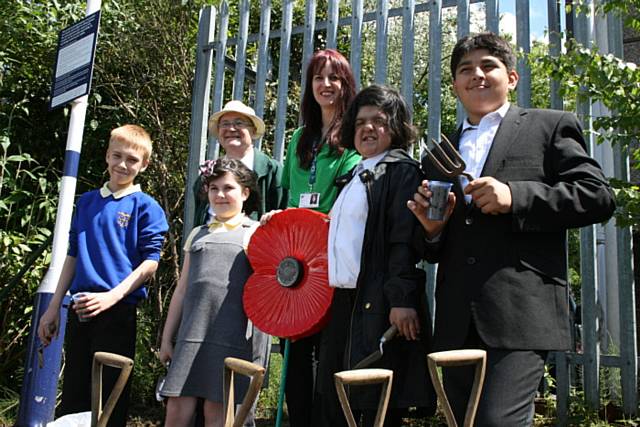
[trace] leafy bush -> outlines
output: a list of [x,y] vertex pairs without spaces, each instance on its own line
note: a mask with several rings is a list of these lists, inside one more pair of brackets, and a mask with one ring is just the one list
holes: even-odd
[[[3,255],[0,259],[0,314],[0,373],[0,390],[4,390],[4,398],[16,396],[18,391],[16,385],[22,382],[24,351],[29,330],[33,296],[49,262],[49,242],[56,206],[54,197],[57,193],[57,183],[56,172],[50,165],[42,166],[27,153],[10,154],[11,144],[8,137],[4,137],[1,144],[2,150],[0,161],[0,229],[0,251]],[[30,256],[33,252],[43,248],[47,246],[42,255]],[[22,271],[23,276],[17,276],[25,265],[29,268]],[[35,263],[29,266],[30,257]]]

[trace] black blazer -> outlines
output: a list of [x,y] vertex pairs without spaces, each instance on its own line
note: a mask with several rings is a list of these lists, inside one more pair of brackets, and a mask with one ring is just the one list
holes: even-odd
[[[598,164],[585,152],[585,143],[580,125],[574,114],[552,110],[522,109],[512,105],[502,121],[495,137],[482,173],[509,185],[512,195],[512,213],[502,215],[484,215],[476,208],[465,204],[460,183],[453,183],[457,199],[455,210],[438,242],[426,244],[425,258],[431,262],[439,262],[436,294],[435,350],[459,348],[465,340],[470,322],[474,322],[481,338],[489,347],[506,349],[561,350],[570,348],[570,334],[566,258],[566,230],[608,220],[615,209],[613,194]],[[424,157],[423,162],[424,173],[431,179],[445,179]],[[452,141],[457,147],[459,135],[453,135]]]

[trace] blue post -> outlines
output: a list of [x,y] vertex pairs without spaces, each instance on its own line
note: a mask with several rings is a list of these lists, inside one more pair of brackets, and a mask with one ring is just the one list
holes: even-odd
[[60,364],[66,324],[68,302],[69,298],[65,297],[61,309],[58,336],[52,340],[49,346],[44,349],[37,335],[40,318],[48,307],[57,286],[67,252],[69,231],[72,217],[77,174],[80,156],[80,150],[87,105],[87,95],[72,102],[71,114],[63,174],[52,247],[52,259],[48,270],[44,277],[36,294],[27,351],[21,395],[19,413],[16,426],[41,426],[53,420],[56,398],[57,384],[60,372]]
[[[69,299],[68,295],[64,300],[61,310],[60,319],[60,334],[47,347],[43,347],[37,335],[36,328],[32,327],[28,340],[27,351],[27,358],[25,364],[25,372],[21,394],[17,426],[35,426],[44,425],[51,420],[55,409],[58,378],[60,369],[62,351]],[[38,292],[35,298],[32,316],[32,325],[37,325],[40,318],[46,310],[53,295],[52,293],[42,293]]]
[[[18,418],[15,426],[43,426],[53,420],[64,337],[69,299],[65,297],[61,306],[59,330],[58,336],[44,349],[37,335],[40,318],[48,307],[58,284],[67,252],[68,238],[73,210],[77,177],[84,126],[88,101],[88,94],[71,102],[71,110],[66,147],[63,176],[61,180],[61,188],[53,237],[51,262],[49,268],[42,281],[35,297],[33,314],[27,350]],[[100,10],[102,0],[87,0],[86,16]]]

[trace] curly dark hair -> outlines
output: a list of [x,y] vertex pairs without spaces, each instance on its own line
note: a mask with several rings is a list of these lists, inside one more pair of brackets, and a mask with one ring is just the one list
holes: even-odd
[[257,211],[260,205],[260,195],[257,184],[257,176],[255,172],[251,170],[239,160],[226,158],[219,158],[209,167],[201,168],[201,174],[202,186],[204,193],[203,195],[206,197],[206,190],[211,182],[223,176],[228,173],[232,174],[237,182],[243,189],[248,188],[250,193],[243,205],[243,211],[247,214]]
[[516,57],[511,46],[506,40],[492,32],[486,32],[465,36],[458,40],[452,52],[450,63],[450,68],[452,77],[455,81],[456,70],[463,57],[471,52],[476,50],[485,49],[493,56],[497,57],[506,67],[508,71],[514,70],[516,63]]
[[354,148],[355,128],[356,119],[360,109],[366,106],[373,106],[379,108],[387,116],[389,121],[388,126],[391,137],[391,143],[390,148],[398,148],[407,149],[416,141],[416,131],[414,127],[411,123],[411,113],[402,95],[395,89],[385,85],[380,85],[374,84],[360,91],[353,100],[343,118],[341,133],[341,142],[342,146],[349,149]]

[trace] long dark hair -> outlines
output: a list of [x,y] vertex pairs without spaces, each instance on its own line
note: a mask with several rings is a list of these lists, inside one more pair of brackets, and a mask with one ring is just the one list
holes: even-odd
[[243,164],[239,159],[220,158],[215,161],[212,168],[201,174],[203,185],[203,189],[208,189],[209,184],[213,181],[229,173],[233,175],[237,183],[243,188],[249,188],[249,195],[246,201],[244,202],[242,211],[248,214],[258,210],[260,203],[260,194],[258,190],[256,173]]
[[360,91],[353,100],[344,116],[341,131],[341,143],[346,148],[354,148],[355,124],[358,113],[361,108],[367,106],[371,106],[376,107],[385,113],[389,120],[388,127],[391,138],[391,143],[390,148],[401,148],[407,150],[410,145],[416,141],[416,134],[415,129],[411,123],[411,114],[409,108],[401,94],[395,89],[388,86],[374,84]]
[[339,130],[342,117],[355,93],[355,82],[350,64],[342,54],[332,49],[318,50],[310,60],[306,72],[306,79],[301,110],[302,123],[304,127],[297,148],[297,155],[302,169],[309,169],[313,155],[313,148],[314,138],[320,137],[322,130],[322,111],[313,94],[313,77],[320,72],[328,61],[331,65],[334,73],[340,80],[342,84],[340,100],[337,104],[333,121],[330,125],[326,134],[326,140],[332,149],[341,154],[344,149],[339,144]]

